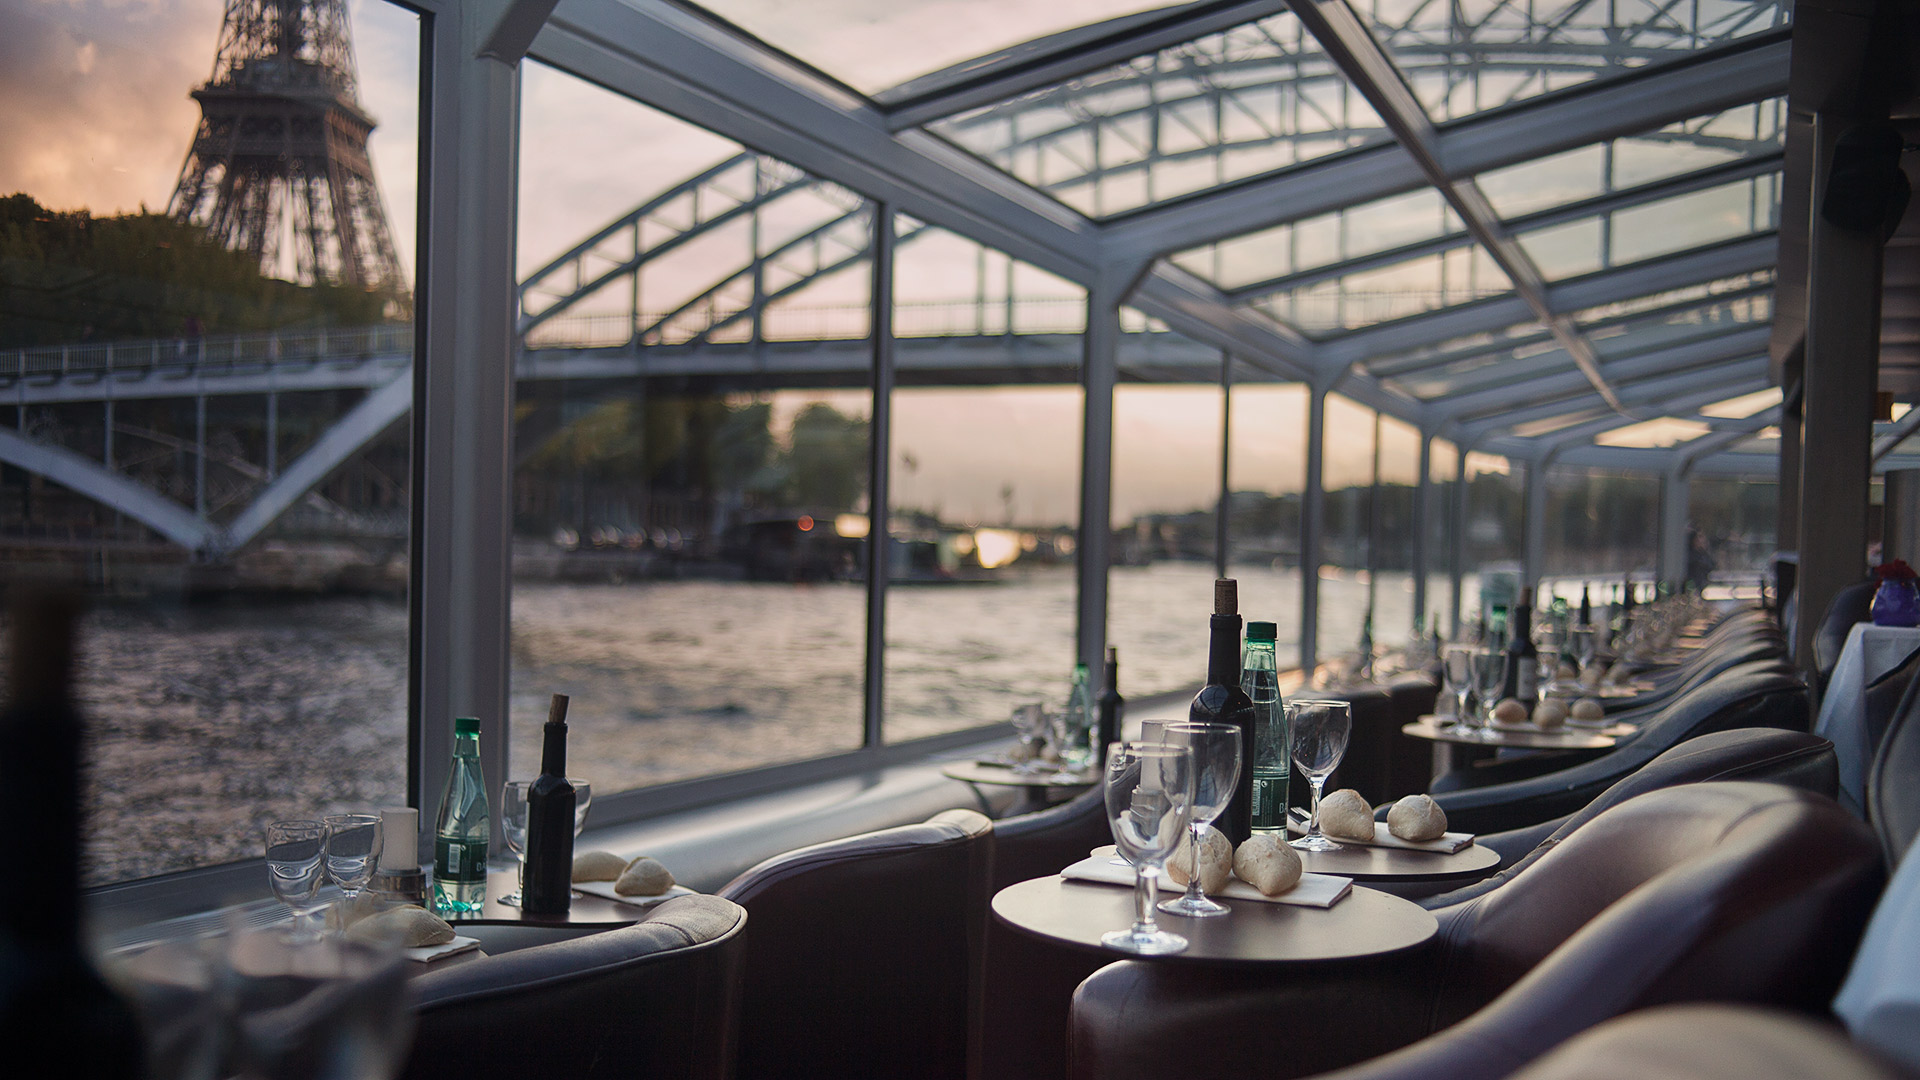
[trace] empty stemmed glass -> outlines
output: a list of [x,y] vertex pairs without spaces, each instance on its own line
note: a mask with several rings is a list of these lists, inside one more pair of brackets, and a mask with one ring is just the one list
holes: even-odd
[[1018,707],[1012,712],[1011,719],[1018,735],[1021,747],[1020,759],[1014,766],[1014,773],[1022,775],[1033,775],[1049,769],[1041,758],[1042,743],[1049,726],[1049,717],[1041,702],[1029,702]]
[[1156,882],[1190,819],[1195,783],[1193,751],[1186,746],[1162,743],[1116,742],[1107,750],[1105,806],[1116,848],[1136,867],[1135,920],[1131,928],[1103,934],[1102,943],[1117,950],[1144,955],[1175,953],[1187,948],[1186,938],[1159,929],[1154,919]]
[[271,823],[265,829],[265,855],[273,893],[294,913],[290,940],[303,943],[318,940],[319,934],[309,925],[308,914],[313,910],[319,888],[324,878],[323,861],[326,826],[322,821],[299,819]]
[[1487,646],[1475,652],[1473,658],[1475,690],[1479,700],[1480,726],[1478,734],[1484,738],[1493,738],[1492,722],[1494,709],[1498,703],[1500,693],[1504,686],[1508,657],[1505,651],[1497,646]]
[[[526,856],[526,844],[529,818],[528,795],[533,781],[510,781],[503,785],[501,800],[501,829],[509,849],[519,864],[515,891],[501,897],[499,902],[509,906],[519,906],[522,898],[518,888],[523,886]],[[576,824],[583,823],[583,818],[576,798]]]
[[1456,727],[1467,728],[1473,726],[1467,707],[1467,700],[1473,688],[1473,648],[1466,645],[1453,645],[1446,648],[1443,660],[1443,673],[1447,689],[1455,698],[1454,723]]
[[1321,833],[1319,819],[1322,790],[1327,777],[1338,765],[1346,750],[1351,724],[1350,704],[1345,701],[1297,700],[1287,705],[1292,761],[1308,778],[1312,791],[1311,812],[1306,835],[1290,842],[1292,847],[1309,851],[1333,851],[1342,847]]
[[1198,722],[1180,722],[1166,725],[1164,741],[1171,745],[1185,745],[1193,751],[1195,787],[1189,824],[1191,847],[1187,889],[1183,896],[1160,903],[1157,909],[1170,914],[1197,917],[1224,915],[1230,908],[1206,897],[1200,881],[1199,856],[1205,830],[1226,807],[1233,795],[1242,766],[1241,729],[1233,724]]
[[590,783],[582,779],[569,777],[566,782],[573,787],[575,794],[574,823],[573,829],[574,837],[578,837],[583,829],[592,796]]
[[325,849],[325,862],[327,874],[340,889],[345,901],[350,904],[371,879],[376,869],[383,846],[383,836],[379,815],[355,813],[326,816],[322,822],[326,826]]

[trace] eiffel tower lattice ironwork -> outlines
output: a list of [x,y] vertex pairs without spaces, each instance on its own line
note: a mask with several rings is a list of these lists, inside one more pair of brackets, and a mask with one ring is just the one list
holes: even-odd
[[203,114],[167,211],[181,223],[198,224],[225,246],[254,253],[266,273],[283,273],[282,244],[291,246],[293,276],[300,282],[350,285],[390,295],[404,309],[410,293],[398,262],[367,146],[376,121],[359,107],[345,0],[227,0],[211,79],[192,93]]

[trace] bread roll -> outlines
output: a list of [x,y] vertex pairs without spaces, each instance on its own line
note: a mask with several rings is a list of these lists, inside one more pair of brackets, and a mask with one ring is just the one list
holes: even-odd
[[650,857],[642,856],[631,861],[616,881],[615,892],[623,896],[652,896],[664,894],[675,885],[674,876],[658,861]]
[[1571,719],[1576,722],[1587,723],[1598,723],[1604,719],[1604,709],[1601,702],[1593,698],[1583,698],[1574,703],[1569,714]]
[[344,930],[367,918],[377,915],[388,908],[388,903],[370,890],[362,890],[350,901],[343,900],[330,905],[325,916],[325,924],[329,930]]
[[1322,832],[1335,839],[1371,842],[1375,836],[1375,822],[1372,808],[1356,789],[1340,789],[1323,798],[1319,806],[1320,825]]
[[1394,836],[1406,841],[1417,842],[1437,839],[1445,833],[1447,824],[1446,815],[1433,799],[1425,794],[1414,794],[1400,798],[1388,812],[1387,821],[1389,832]]
[[1274,834],[1254,834],[1233,855],[1233,869],[1235,874],[1267,896],[1277,896],[1294,888],[1302,877],[1302,861],[1294,849]]
[[1566,706],[1558,701],[1544,701],[1534,709],[1532,720],[1535,726],[1544,731],[1556,730],[1563,726],[1568,715]]
[[[1200,879],[1202,890],[1207,893],[1217,893],[1226,886],[1233,870],[1234,854],[1231,844],[1218,829],[1210,825],[1204,832],[1200,850]],[[1177,884],[1184,886],[1188,881],[1188,869],[1192,856],[1191,830],[1186,830],[1167,865],[1169,877]]]
[[571,882],[617,881],[627,867],[628,860],[611,852],[600,850],[578,853],[573,860]]
[[1528,719],[1527,707],[1516,699],[1508,698],[1498,703],[1492,714],[1494,720],[1499,723],[1511,726],[1523,725]]
[[349,939],[371,943],[396,942],[402,947],[420,947],[444,944],[453,940],[456,935],[449,924],[419,906],[403,905],[357,921],[345,933]]

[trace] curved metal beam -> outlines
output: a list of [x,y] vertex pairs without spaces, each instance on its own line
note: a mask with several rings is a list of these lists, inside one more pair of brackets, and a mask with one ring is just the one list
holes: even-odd
[[145,485],[109,470],[99,463],[64,448],[35,441],[0,428],[0,461],[47,479],[127,515],[189,551],[201,552],[214,547],[218,530],[189,510]]

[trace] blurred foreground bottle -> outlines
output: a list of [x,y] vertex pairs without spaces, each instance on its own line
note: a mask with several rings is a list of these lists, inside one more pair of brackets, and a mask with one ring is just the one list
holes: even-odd
[[436,820],[433,904],[435,912],[443,917],[478,916],[484,908],[490,831],[489,807],[479,756],[479,719],[458,717],[455,722],[455,743],[451,767]]
[[1083,663],[1075,665],[1072,684],[1065,710],[1063,740],[1057,751],[1063,766],[1071,770],[1085,769],[1098,755],[1090,743],[1095,721],[1095,704],[1088,666]]
[[1241,686],[1253,704],[1255,716],[1254,757],[1250,764],[1252,775],[1250,826],[1251,832],[1281,833],[1285,829],[1290,768],[1288,732],[1284,706],[1279,689],[1276,643],[1277,626],[1274,622],[1250,621],[1247,625],[1245,649],[1242,660]]
[[130,1007],[101,980],[81,946],[81,719],[71,694],[78,601],[56,593],[36,591],[17,597],[13,606],[11,702],[0,718],[0,791],[6,792],[15,881],[0,891],[0,1043],[20,1068],[77,1077],[136,1077],[146,1075],[138,1024]]

